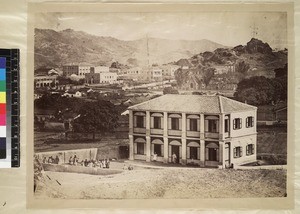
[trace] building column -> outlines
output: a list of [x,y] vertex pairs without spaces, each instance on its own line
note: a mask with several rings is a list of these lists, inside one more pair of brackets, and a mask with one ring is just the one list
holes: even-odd
[[150,136],[146,136],[146,161],[149,162],[151,161],[151,141]]
[[150,112],[148,111],[146,111],[146,161],[149,162],[150,162],[151,158],[151,146],[150,131]]
[[219,117],[219,140],[224,140],[224,129],[225,125],[224,114],[220,114]]
[[133,135],[129,135],[129,160],[134,160],[134,144]]
[[200,139],[205,139],[205,125],[204,118],[204,114],[200,114]]
[[182,137],[181,135],[182,139],[182,156],[181,154],[182,158],[182,164],[185,165],[187,160],[185,159],[187,159],[186,154],[187,153],[186,150],[187,149],[186,146],[187,148],[186,143],[186,113],[182,113]]
[[132,110],[129,110],[129,135],[133,135],[133,114]]
[[169,148],[168,143],[168,116],[167,112],[164,112],[163,115],[163,131],[164,147],[164,162],[167,163],[168,163]]
[[169,153],[168,149],[169,151],[168,144],[168,138],[166,137],[163,138],[164,142],[164,148],[163,146],[164,150],[164,163],[168,163],[168,157]]
[[223,155],[224,147],[224,142],[221,142],[220,140],[219,145],[219,163],[222,163],[222,167],[225,168],[223,167],[224,165],[224,153]]
[[205,167],[205,142],[204,140],[200,140],[200,165],[201,167]]

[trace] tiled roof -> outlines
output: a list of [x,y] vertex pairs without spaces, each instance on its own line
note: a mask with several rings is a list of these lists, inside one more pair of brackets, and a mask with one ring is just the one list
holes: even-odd
[[127,109],[136,110],[162,111],[173,112],[200,113],[209,113],[213,114],[226,113],[238,112],[251,110],[255,110],[256,107],[233,100],[222,96],[195,95],[178,95],[168,94],[130,107]]

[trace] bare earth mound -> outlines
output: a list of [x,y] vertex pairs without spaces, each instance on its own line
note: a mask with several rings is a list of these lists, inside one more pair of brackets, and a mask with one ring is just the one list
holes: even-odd
[[125,170],[120,174],[102,176],[70,173],[45,171],[41,182],[38,185],[35,195],[38,198],[56,198],[79,199],[110,199],[171,198],[221,198],[274,197],[284,197],[286,193],[286,170],[226,170],[210,169],[167,168],[163,169],[136,169],[132,171]]

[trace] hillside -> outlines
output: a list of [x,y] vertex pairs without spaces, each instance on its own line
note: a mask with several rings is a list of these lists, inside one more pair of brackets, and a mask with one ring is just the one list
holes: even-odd
[[[241,45],[231,48],[219,48],[213,51],[207,51],[197,54],[190,58],[186,59],[181,59],[176,62],[177,65],[182,66],[189,66],[189,70],[180,69],[175,73],[175,77],[180,88],[192,80],[195,80],[199,86],[203,85],[212,89],[229,89],[234,90],[234,85],[228,86],[231,84],[235,84],[245,78],[255,76],[264,76],[270,78],[276,77],[274,70],[285,66],[287,62],[287,50],[275,51],[266,43],[264,43],[260,40],[252,38],[245,46]],[[229,70],[234,71],[235,72],[229,72]]]
[[273,51],[271,47],[266,43],[264,43],[260,40],[252,38],[245,46],[240,45],[233,48],[219,48],[213,51],[207,51],[197,54],[190,58],[186,59],[181,59],[175,64],[181,65],[184,60],[185,64],[189,64],[195,67],[213,67],[231,64],[235,64],[238,72],[240,72],[247,76],[258,76],[275,77],[274,69],[280,68],[284,66],[287,62],[287,51]]
[[[84,62],[98,65],[99,64],[110,65],[114,61],[118,61],[123,64],[144,66],[148,63],[148,59],[151,64],[154,63],[161,64],[176,61],[182,58],[188,58],[200,52],[208,51],[212,51],[218,48],[224,48],[223,45],[207,40],[188,41],[186,40],[171,40],[154,38],[142,39],[131,41],[126,41],[120,40],[110,37],[104,37],[91,35],[84,32],[69,29],[61,31],[56,31],[48,29],[35,29],[35,69],[43,67],[59,67],[65,64],[72,63],[77,63]],[[148,39],[149,54],[149,58],[147,52],[147,41]]]

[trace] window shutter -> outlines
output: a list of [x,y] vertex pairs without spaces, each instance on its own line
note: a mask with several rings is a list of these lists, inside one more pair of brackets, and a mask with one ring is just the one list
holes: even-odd
[[170,131],[172,126],[171,125],[171,118],[168,118],[168,128]]
[[197,131],[200,131],[200,119],[197,119]]
[[236,129],[236,119],[234,119],[233,122],[233,129]]
[[237,151],[236,146],[233,150],[234,159],[235,158],[237,157]]
[[182,146],[179,146],[179,158],[182,158]]
[[154,155],[154,145],[155,144],[151,143],[151,155]]
[[147,127],[146,126],[146,117],[144,115],[143,120],[143,128]]
[[168,146],[169,151],[168,152],[168,156],[171,157],[172,155],[171,148],[172,150],[171,145]]
[[246,120],[246,128],[248,128],[249,127],[248,123],[249,121],[249,117],[247,117]]
[[137,143],[134,143],[134,154],[137,154]]
[[219,130],[219,121],[217,119],[216,124],[216,131],[218,134]]
[[244,156],[243,155],[243,147],[240,147],[240,157]]
[[205,160],[209,160],[209,149],[207,148],[205,148]]
[[255,126],[254,125],[254,117],[251,117],[251,127]]
[[241,130],[242,126],[242,118],[239,118],[239,127]]
[[216,154],[217,152],[216,159],[219,163],[219,149],[216,149]]
[[209,130],[209,126],[208,128],[209,124],[208,120],[205,120],[205,132],[208,132]]
[[198,147],[197,150],[197,159],[200,160],[200,147]]
[[187,147],[187,151],[186,149],[187,153],[187,159],[191,159],[190,154],[190,147]]
[[249,146],[251,145],[247,145],[246,148],[246,155],[249,155]]
[[164,157],[164,145],[161,145],[161,156]]
[[182,130],[182,119],[180,117],[178,121],[179,121],[179,130]]
[[146,155],[146,143],[143,143],[143,147],[144,155]]
[[164,117],[162,117],[160,118],[161,124],[161,129],[164,129]]
[[255,152],[255,146],[256,145],[252,144],[252,154],[256,153]]
[[134,127],[137,127],[137,117],[136,116],[133,117],[134,119],[133,123],[134,121]]
[[186,122],[186,130],[188,131],[192,130],[190,128],[190,119],[187,119]]
[[151,122],[150,123],[150,128],[154,128],[154,117],[150,117]]

